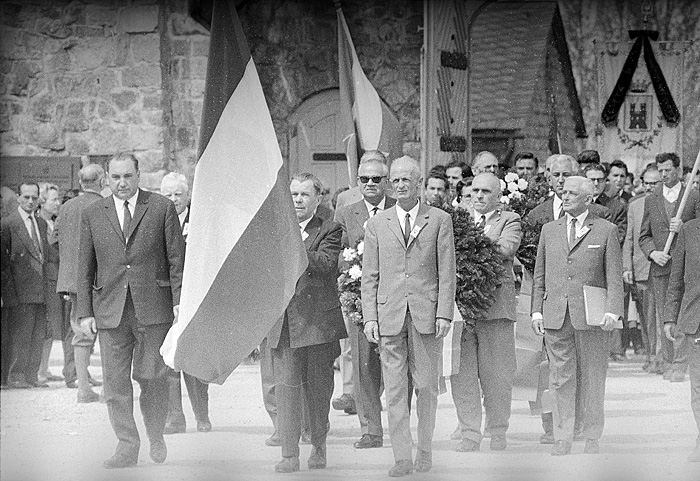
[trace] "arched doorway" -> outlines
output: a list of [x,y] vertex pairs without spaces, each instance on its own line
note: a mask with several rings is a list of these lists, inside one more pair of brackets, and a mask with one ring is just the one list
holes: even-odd
[[[321,91],[312,95],[303,101],[289,118],[289,150],[287,167],[290,174],[301,172],[311,172],[318,176],[331,193],[342,187],[348,186],[348,172],[343,132],[341,128],[339,89],[335,88]],[[390,148],[389,159],[393,159],[402,155],[402,142],[401,127],[397,118],[386,104],[382,102],[383,115],[389,119],[388,135]]]

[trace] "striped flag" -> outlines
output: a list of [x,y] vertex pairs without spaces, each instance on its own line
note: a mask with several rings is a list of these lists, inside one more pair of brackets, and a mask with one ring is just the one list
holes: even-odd
[[346,150],[350,186],[354,185],[356,180],[359,155],[358,148],[362,151],[373,150],[379,150],[385,153],[390,153],[389,140],[385,134],[388,130],[384,124],[389,120],[384,114],[382,103],[378,94],[364,73],[358,59],[346,21],[339,2],[335,2],[338,24],[338,38],[339,82],[341,114],[348,144]]
[[193,183],[190,220],[178,323],[171,328],[161,350],[165,364],[209,382],[222,383],[235,368],[260,342],[283,313],[294,293],[297,280],[307,267],[307,259],[289,190],[288,179],[263,91],[233,1],[215,0],[213,7],[210,44],[198,159]]

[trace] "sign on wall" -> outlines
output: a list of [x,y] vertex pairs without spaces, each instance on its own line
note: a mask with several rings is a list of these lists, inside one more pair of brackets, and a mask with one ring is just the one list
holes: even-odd
[[64,190],[79,189],[78,174],[81,167],[81,157],[53,157],[31,156],[2,156],[0,160],[0,184],[15,190],[21,182],[32,182],[37,183],[46,182],[55,184]]

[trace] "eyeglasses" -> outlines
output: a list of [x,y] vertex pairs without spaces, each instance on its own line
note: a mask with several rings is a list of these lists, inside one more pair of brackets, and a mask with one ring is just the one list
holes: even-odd
[[386,176],[359,176],[359,178],[360,182],[364,184],[368,183],[370,179],[371,179],[373,183],[377,184],[381,182]]
[[593,183],[601,183],[605,182],[606,179],[604,178],[589,178],[589,180]]
[[655,186],[661,182],[662,181],[658,181],[650,182],[644,181],[643,184],[647,186]]

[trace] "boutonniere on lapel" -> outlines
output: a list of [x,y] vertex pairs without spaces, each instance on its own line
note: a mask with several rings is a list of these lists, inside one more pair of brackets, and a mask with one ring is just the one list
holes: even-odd
[[576,238],[578,239],[583,237],[585,235],[590,231],[590,227],[586,226],[584,226],[579,234]]
[[183,237],[186,237],[188,235],[189,229],[189,222],[185,222],[187,223],[184,223],[182,229],[182,233]]
[[415,225],[414,226],[410,233],[410,238],[411,238],[415,239],[418,235],[420,232],[423,226]]

